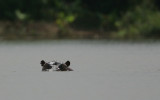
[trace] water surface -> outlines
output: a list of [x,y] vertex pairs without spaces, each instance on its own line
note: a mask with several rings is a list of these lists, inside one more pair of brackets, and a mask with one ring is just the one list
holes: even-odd
[[[21,68],[22,71],[38,71],[40,70],[39,61],[43,59],[47,61],[57,60],[55,61],[65,62],[66,60],[70,60],[72,64],[71,67],[78,71],[85,71],[83,70],[92,71],[90,70],[95,69],[98,71],[108,71],[106,70],[115,71],[121,71],[125,70],[130,71],[158,71],[159,69],[160,61],[159,63],[160,55],[160,43],[134,43],[128,42],[130,43],[120,42],[98,41],[91,41],[87,40],[83,41],[77,41],[71,40],[73,41],[66,40],[62,41],[63,40],[59,41],[52,41],[22,42],[24,41],[16,42],[6,42],[0,43],[0,52],[1,66],[0,68],[3,70],[11,70],[15,71],[17,68]],[[122,66],[125,69],[121,69]],[[4,66],[6,67],[1,67]]]
[[[94,40],[96,41],[85,40],[81,41],[71,40],[60,40],[58,41],[40,41],[26,42],[22,41],[14,42],[1,42],[0,45],[0,99],[3,100],[51,100],[55,99],[60,100],[122,100],[160,100],[160,85],[160,42],[149,42],[151,43],[143,42],[124,42],[100,41]],[[75,70],[72,72],[41,72],[40,62],[42,59],[48,61],[56,60],[57,61],[64,62],[67,60],[71,60],[71,66],[69,66]]]

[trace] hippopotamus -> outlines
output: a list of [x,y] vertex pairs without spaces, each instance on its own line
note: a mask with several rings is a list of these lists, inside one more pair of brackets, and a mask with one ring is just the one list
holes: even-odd
[[56,70],[54,71],[73,71],[73,69],[69,68],[70,64],[70,61],[66,61],[65,63],[55,62],[57,61],[45,62],[43,59],[40,63],[42,67],[42,71],[48,71],[54,67],[52,66],[56,66]]

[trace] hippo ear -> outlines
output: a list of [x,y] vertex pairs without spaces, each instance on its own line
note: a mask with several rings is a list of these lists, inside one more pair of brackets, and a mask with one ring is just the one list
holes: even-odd
[[70,61],[66,61],[65,64],[68,66],[66,67],[70,66]]
[[43,61],[42,59],[40,63],[41,65],[42,67],[45,63],[44,59]]

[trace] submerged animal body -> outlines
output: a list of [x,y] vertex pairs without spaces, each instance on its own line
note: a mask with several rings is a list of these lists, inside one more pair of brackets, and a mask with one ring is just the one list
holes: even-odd
[[56,66],[56,70],[54,71],[73,71],[73,69],[69,68],[70,64],[70,61],[66,61],[65,63],[61,63],[53,61],[46,63],[43,59],[40,64],[41,64],[42,68],[42,71],[48,71],[54,67],[55,66]]

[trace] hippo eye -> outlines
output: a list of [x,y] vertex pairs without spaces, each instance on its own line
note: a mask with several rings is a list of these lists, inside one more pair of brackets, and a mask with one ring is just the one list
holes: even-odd
[[59,63],[55,62],[55,66],[56,65]]

